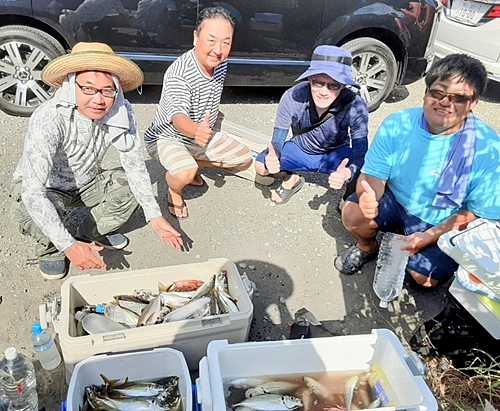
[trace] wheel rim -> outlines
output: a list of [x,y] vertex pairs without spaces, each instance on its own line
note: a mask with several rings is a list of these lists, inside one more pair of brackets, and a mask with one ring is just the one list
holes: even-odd
[[30,44],[20,41],[10,41],[0,45],[0,104],[4,105],[8,104],[23,109],[32,109],[51,98],[55,90],[43,82],[41,78],[41,72],[46,65],[52,60],[47,54],[38,48]]
[[387,65],[385,61],[380,55],[370,52],[358,53],[360,54],[353,55],[352,68],[352,76],[360,87],[360,94],[367,103],[370,104],[382,96],[383,96],[388,84],[388,78]]

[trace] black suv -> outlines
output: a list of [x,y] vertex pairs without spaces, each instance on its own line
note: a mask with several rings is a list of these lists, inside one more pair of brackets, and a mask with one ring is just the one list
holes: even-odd
[[226,8],[234,18],[236,26],[226,85],[235,86],[290,86],[307,65],[314,47],[323,44],[339,45],[353,53],[353,75],[361,87],[360,92],[372,111],[376,109],[392,90],[395,84],[404,84],[420,79],[433,59],[432,46],[437,25],[438,6],[435,0],[230,0],[223,2],[207,2],[203,0],[0,0],[0,109],[12,115],[28,116],[40,104],[51,97],[54,91],[41,81],[40,72],[48,62],[66,52],[78,41],[97,41],[107,43],[117,52],[135,61],[145,71],[145,84],[161,84],[164,71],[173,60],[192,46],[192,33],[198,11],[205,7],[217,5]]

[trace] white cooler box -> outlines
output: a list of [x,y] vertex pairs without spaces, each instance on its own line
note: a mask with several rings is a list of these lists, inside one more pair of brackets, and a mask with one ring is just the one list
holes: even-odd
[[[267,142],[272,140],[269,136],[241,125],[232,122],[227,120],[223,120],[221,126],[221,131],[226,132],[231,137],[243,143],[251,150],[252,158],[254,160],[258,154],[267,148]],[[253,181],[266,186],[273,184],[275,178],[269,177],[258,176],[255,171],[255,161],[253,161],[248,169],[234,173],[236,175],[251,181]]]
[[179,351],[168,348],[158,348],[151,351],[143,351],[109,355],[98,355],[82,361],[75,367],[69,386],[65,410],[70,411],[79,411],[83,405],[85,387],[93,385],[99,386],[103,384],[100,374],[104,375],[109,379],[120,379],[119,383],[123,383],[128,376],[129,381],[150,380],[156,380],[171,376],[179,376],[179,391],[181,396],[182,406],[181,411],[192,411],[192,388],[190,376],[184,356]]
[[[241,277],[234,263],[221,257],[204,262],[131,271],[122,271],[111,274],[74,276],[65,281],[61,288],[60,304],[55,302],[51,308],[51,317],[55,330],[59,335],[59,341],[67,370],[67,380],[77,363],[96,354],[114,353],[166,346],[177,349],[183,353],[190,369],[197,369],[200,360],[206,353],[207,346],[211,340],[224,338],[232,342],[242,342],[247,340],[253,314],[253,305],[247,290],[249,286]],[[180,279],[197,279],[205,281],[222,269],[226,270],[230,295],[236,299],[239,312],[203,318],[199,318],[147,326],[100,334],[77,336],[77,322],[74,317],[75,308],[90,304],[104,303],[112,301],[114,295],[131,294],[136,288],[157,289],[159,281],[166,285]]]
[[389,397],[395,406],[380,408],[376,410],[434,411],[438,410],[438,404],[423,378],[425,368],[416,353],[408,354],[397,337],[389,330],[380,329],[366,335],[355,335],[323,338],[230,344],[226,341],[214,341],[209,344],[206,357],[200,362],[199,377],[196,381],[198,400],[202,411],[217,411],[226,410],[223,382],[233,378],[240,378],[322,373],[352,371],[367,372],[372,364],[381,367],[392,391]]

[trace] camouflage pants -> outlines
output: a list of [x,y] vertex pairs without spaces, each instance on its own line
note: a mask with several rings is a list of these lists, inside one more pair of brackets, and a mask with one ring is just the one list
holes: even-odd
[[[79,225],[76,235],[94,238],[116,231],[126,223],[137,209],[138,204],[130,189],[123,168],[115,169],[102,171],[96,178],[80,189],[68,192],[52,189],[47,189],[47,196],[53,204],[63,221],[67,208],[91,207],[90,212]],[[18,227],[22,234],[32,236],[36,241],[35,252],[37,256],[46,259],[59,259],[65,254],[58,250],[31,218],[22,201],[21,196],[22,179],[20,178],[12,183],[10,194],[13,200],[10,209],[10,218]]]

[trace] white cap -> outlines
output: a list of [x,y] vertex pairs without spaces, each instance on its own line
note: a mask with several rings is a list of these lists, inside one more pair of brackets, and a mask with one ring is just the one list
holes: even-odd
[[5,350],[5,356],[7,360],[14,360],[16,357],[17,359],[17,351],[15,347],[10,347]]

